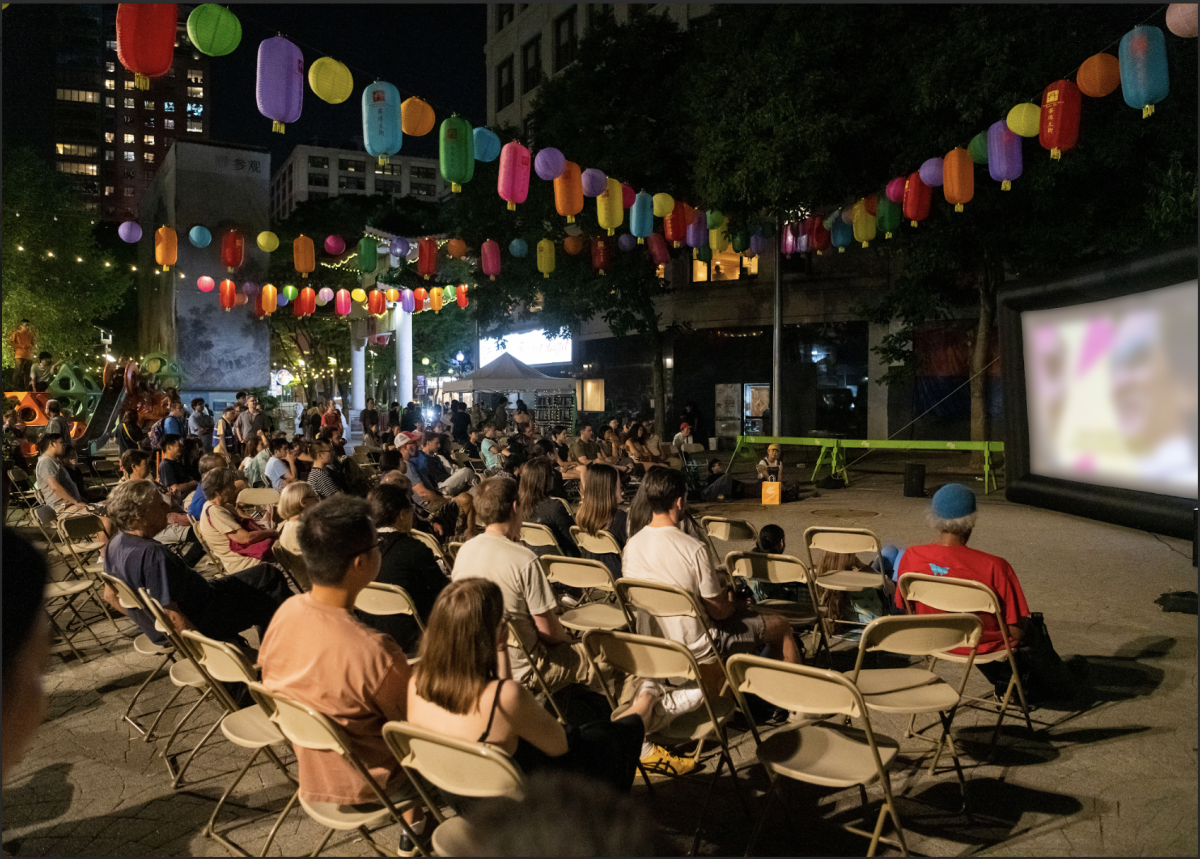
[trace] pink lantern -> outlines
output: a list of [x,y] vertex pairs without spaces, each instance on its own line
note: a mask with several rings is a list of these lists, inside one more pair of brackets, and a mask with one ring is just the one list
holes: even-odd
[[621,183],[622,203],[623,208],[627,210],[632,207],[636,199],[636,193],[629,184]]
[[669,263],[670,259],[669,251],[667,243],[662,234],[653,231],[646,239],[646,244],[653,262],[657,266],[665,265]]
[[346,245],[344,239],[336,235],[331,235],[326,238],[324,245],[325,251],[329,254],[335,256],[341,255],[345,250]]
[[528,195],[530,172],[530,152],[523,145],[516,141],[511,141],[501,149],[498,182],[498,195],[507,202],[509,211],[515,210],[517,204],[524,203]]
[[337,291],[335,298],[335,311],[340,316],[346,316],[350,314],[352,305],[351,296],[348,290],[342,289]]
[[208,276],[201,276],[197,282],[198,287],[203,293],[211,292],[215,286],[214,280]]
[[907,177],[898,177],[888,182],[885,192],[888,199],[894,203],[901,204],[904,198],[904,191],[907,180]]
[[494,240],[488,239],[483,244],[481,248],[481,263],[483,272],[488,275],[491,280],[495,280],[495,277],[500,274],[501,268],[500,246]]

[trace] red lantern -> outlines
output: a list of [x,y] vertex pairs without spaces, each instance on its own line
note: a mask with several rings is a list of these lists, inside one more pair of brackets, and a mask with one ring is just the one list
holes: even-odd
[[666,240],[673,243],[674,248],[680,248],[686,239],[686,232],[691,220],[686,211],[689,207],[681,201],[676,201],[671,213],[663,219],[664,233]]
[[254,309],[253,311],[256,318],[261,319],[266,315],[263,308],[262,297],[262,293],[260,292],[255,294],[254,299]]
[[237,297],[236,284],[233,280],[227,279],[223,279],[219,286],[219,290],[220,304],[227,312],[235,306]]
[[303,300],[298,297],[295,301],[292,302],[293,312],[296,319],[302,319],[306,314],[306,306]]
[[468,295],[468,289],[466,285],[459,285],[456,289],[456,302],[460,308],[466,308],[469,302]]
[[622,207],[627,210],[632,207],[636,199],[636,193],[632,187],[627,184],[623,183],[621,184],[622,200]]
[[303,308],[304,315],[309,315],[315,312],[316,308],[316,291],[311,287],[306,287],[301,290],[299,303]]
[[338,316],[346,316],[350,314],[352,307],[352,302],[350,292],[344,289],[339,289],[335,296],[335,310]]
[[424,311],[426,302],[428,299],[428,293],[423,287],[418,287],[414,292],[414,313]]
[[1050,150],[1051,160],[1059,160],[1063,151],[1069,150],[1077,144],[1081,109],[1081,94],[1079,88],[1073,83],[1067,80],[1060,80],[1048,86],[1044,92],[1041,106],[1039,128],[1039,141],[1043,148]]
[[123,3],[118,5],[116,20],[116,37],[118,58],[122,65],[134,75],[135,88],[143,90],[149,88],[149,78],[163,76],[169,71],[174,59],[177,19],[177,4],[157,4]]
[[660,233],[653,232],[646,239],[646,244],[653,262],[656,266],[660,266],[668,264],[670,260],[669,249],[666,241]]
[[604,275],[606,269],[611,269],[612,261],[612,253],[611,244],[604,236],[597,236],[591,240],[591,260],[593,268],[599,275]]
[[368,312],[376,316],[382,316],[386,311],[386,299],[384,293],[377,289],[370,292],[368,298]]
[[229,230],[222,236],[221,258],[222,264],[226,266],[228,271],[232,272],[241,266],[244,260],[244,238],[238,230]]
[[437,272],[437,245],[435,239],[427,237],[418,240],[418,272],[427,280]]
[[956,213],[963,211],[963,205],[973,199],[974,183],[974,163],[967,150],[960,147],[955,149],[946,155],[943,161],[943,191],[947,203],[954,205]]
[[904,217],[910,220],[911,226],[916,227],[919,221],[924,220],[929,214],[931,202],[931,187],[921,180],[919,173],[914,172],[907,179],[904,193],[902,210]]
[[831,247],[831,233],[825,228],[823,218],[816,216],[810,216],[806,221],[806,227],[809,237],[809,249],[819,254]]
[[315,269],[315,250],[312,238],[302,235],[293,242],[294,256],[294,266],[297,272],[301,273],[304,279]]

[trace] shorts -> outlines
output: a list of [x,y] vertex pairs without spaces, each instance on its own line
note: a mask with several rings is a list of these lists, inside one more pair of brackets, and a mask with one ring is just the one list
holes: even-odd
[[718,653],[722,661],[737,653],[758,653],[765,645],[765,619],[756,612],[739,613],[716,623],[708,629],[715,643]]

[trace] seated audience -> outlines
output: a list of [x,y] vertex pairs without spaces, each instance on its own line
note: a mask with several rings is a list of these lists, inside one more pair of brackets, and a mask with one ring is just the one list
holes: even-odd
[[236,508],[236,471],[215,469],[205,476],[203,483],[206,499],[198,524],[201,535],[228,573],[248,570],[271,559],[270,546],[278,536],[278,531],[264,529],[253,520],[240,515]]
[[[383,476],[400,468],[403,463],[403,459],[399,452],[393,448],[385,450],[381,453],[378,465],[378,472],[382,481]],[[406,466],[404,470],[406,473]]]
[[291,445],[283,438],[272,438],[269,443],[269,448],[271,456],[266,465],[264,472],[265,480],[270,487],[281,492],[288,485],[297,481],[296,460],[297,456]]
[[263,485],[264,477],[258,458],[261,449],[265,449],[265,445],[259,436],[255,435],[249,437],[242,446],[244,456],[239,469],[247,486],[251,488],[256,488]]
[[424,479],[426,485],[436,487],[439,492],[446,495],[453,496],[465,491],[477,483],[478,479],[473,469],[463,466],[451,472],[438,454],[444,442],[448,444],[449,439],[447,435],[429,431],[421,442],[421,447],[414,457],[416,470]]
[[691,431],[691,427],[686,421],[680,424],[680,430],[673,438],[672,443],[676,449],[682,453],[682,446],[696,443]]
[[198,481],[191,479],[187,473],[182,460],[182,440],[178,435],[168,434],[163,437],[161,446],[162,456],[158,469],[158,481],[180,501],[197,487]]
[[[581,502],[575,516],[575,523],[586,533],[595,536],[601,531],[608,531],[623,549],[626,542],[626,513],[619,508],[622,499],[619,476],[615,469],[604,463],[592,463],[583,471]],[[620,578],[622,574],[622,556],[614,553],[594,554],[580,547],[582,557],[599,560],[608,567],[614,578]]]
[[35,476],[37,488],[44,502],[53,507],[59,515],[84,514],[88,512],[88,508],[76,483],[70,476],[65,464],[65,453],[68,440],[59,433],[46,433],[41,436],[37,446],[40,454],[35,469]]
[[307,480],[321,500],[343,492],[343,487],[341,475],[333,464],[333,453],[329,443],[321,439],[310,444],[310,453],[313,459],[313,464]]
[[493,423],[489,423],[483,427],[483,439],[480,445],[480,453],[486,470],[493,470],[498,469],[502,466],[500,450],[496,437],[496,429]]
[[299,518],[305,510],[321,501],[310,485],[302,482],[290,484],[282,491],[277,509],[278,517],[282,523],[279,529],[280,536],[272,548],[273,555],[281,549],[291,555],[291,561],[287,568],[296,580],[301,589],[305,591],[310,590],[311,586],[298,538]]
[[708,473],[705,487],[701,491],[701,500],[705,502],[713,502],[722,498],[733,499],[733,481],[731,477],[725,470],[723,465],[719,459],[714,457],[708,461]]
[[[524,513],[524,521],[545,525],[553,534],[563,555],[579,558],[579,550],[569,531],[573,523],[570,513],[560,499],[550,495],[554,468],[547,456],[539,456],[529,460],[524,464],[519,485],[520,508]],[[533,550],[539,555],[556,553],[552,547],[537,547]]]
[[759,479],[777,482],[781,481],[781,475],[783,467],[781,456],[781,447],[777,444],[769,444],[766,457],[757,464],[756,469]]

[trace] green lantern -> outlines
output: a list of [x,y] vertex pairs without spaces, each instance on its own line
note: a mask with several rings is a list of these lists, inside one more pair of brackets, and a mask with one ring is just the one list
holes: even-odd
[[186,24],[189,39],[199,52],[211,56],[218,57],[228,55],[239,45],[242,35],[242,30],[239,19],[225,7],[215,4],[204,4],[197,6],[190,14]]
[[363,237],[358,244],[358,250],[357,265],[358,271],[364,274],[370,274],[374,273],[378,265],[378,244],[376,239],[368,237]]
[[451,183],[453,192],[460,192],[462,184],[469,182],[473,176],[475,160],[473,128],[465,118],[453,115],[442,122],[439,134],[439,165],[441,174],[445,180]]
[[736,232],[732,237],[732,249],[737,253],[742,253],[748,249],[750,245],[748,230],[744,227]]
[[444,303],[449,304],[453,303],[456,299],[455,289],[450,285],[446,285],[443,290]]
[[876,229],[885,233],[885,238],[890,239],[894,233],[898,230],[902,220],[902,210],[901,205],[890,200],[885,193],[877,194]]
[[696,250],[696,258],[700,261],[707,264],[712,261],[713,253],[711,246],[706,245]]
[[713,209],[707,210],[707,228],[710,230],[718,230],[725,222],[725,217],[720,211]]
[[968,148],[968,153],[972,161],[978,165],[988,164],[988,155],[987,132],[981,132],[974,137],[970,142]]
[[294,301],[299,294],[297,288],[293,285],[285,285],[281,291],[282,294],[290,301]]

